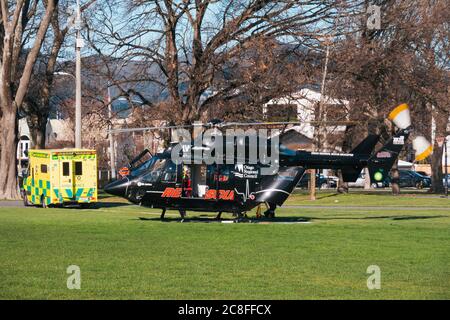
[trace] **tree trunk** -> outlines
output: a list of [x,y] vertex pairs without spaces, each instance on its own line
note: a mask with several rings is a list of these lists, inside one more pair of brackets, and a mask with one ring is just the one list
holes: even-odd
[[369,171],[367,167],[363,169],[365,178],[364,185],[364,189],[367,190],[371,189],[371,180]]
[[397,159],[394,164],[391,170],[391,178],[392,176],[391,182],[392,194],[394,195],[398,195],[400,194],[399,177],[398,163],[398,159]]
[[348,183],[343,181],[343,177],[342,172],[343,171],[339,170],[338,175],[339,180],[338,183],[337,192],[340,193],[348,193],[349,191]]
[[18,125],[15,112],[4,108],[2,117],[0,121],[1,125],[0,138],[1,142],[0,163],[1,163],[0,170],[0,199],[14,200],[19,199],[19,193],[17,175],[17,161],[16,157],[17,143],[17,137]]
[[431,192],[436,193],[444,193],[443,176],[442,164],[443,148],[438,146],[436,142],[435,144],[433,153],[431,157],[431,170],[432,174],[431,177],[432,183]]
[[45,149],[45,143],[47,120],[48,116],[46,115],[35,115],[39,118],[37,120],[34,116],[33,118],[27,117],[27,122],[29,127],[32,143],[32,147],[38,149]]
[[[443,147],[439,147],[436,141],[433,142],[433,153],[431,156],[431,167],[432,177],[431,175],[432,185],[430,191],[434,193],[444,193],[443,176],[442,164],[443,152]],[[435,120],[436,126],[436,137],[446,137],[447,133],[446,131],[447,127],[447,119],[449,119],[449,112],[442,112],[442,110],[438,111],[435,107],[433,114]]]

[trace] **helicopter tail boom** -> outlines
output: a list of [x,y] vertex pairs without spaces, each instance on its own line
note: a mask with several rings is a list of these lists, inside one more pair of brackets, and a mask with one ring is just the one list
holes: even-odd
[[377,182],[384,180],[398,157],[406,142],[409,136],[409,128],[399,130],[386,144],[377,151],[373,152],[379,138],[377,135],[370,135],[349,153],[308,152],[304,151],[297,151],[296,156],[290,159],[291,165],[296,166],[301,166],[307,169],[341,169],[344,182],[355,182],[363,169],[368,167],[372,181]]

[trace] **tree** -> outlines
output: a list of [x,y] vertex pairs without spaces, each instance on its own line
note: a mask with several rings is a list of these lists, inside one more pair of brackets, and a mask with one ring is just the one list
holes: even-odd
[[[164,1],[158,0],[146,1],[126,1],[126,10],[123,5],[124,1],[112,1],[98,11],[95,18],[97,22],[89,34],[90,42],[98,53],[119,56],[126,60],[138,60],[146,63],[147,67],[142,69],[132,77],[133,81],[139,80],[155,83],[161,87],[169,102],[173,123],[186,124],[199,119],[212,107],[241,95],[254,77],[250,76],[222,81],[232,67],[252,45],[265,40],[268,45],[278,39],[285,42],[296,41],[301,37],[305,43],[314,33],[326,31],[330,26],[328,20],[337,15],[339,4],[334,1],[305,0],[301,1],[232,0],[225,1],[205,0]],[[113,12],[128,12],[122,19],[127,23],[118,23]],[[149,73],[150,69],[159,71]],[[117,11],[117,7],[124,8]]]
[[[412,107],[415,135],[424,135],[431,139],[431,113],[436,111],[436,134],[445,135],[445,130],[448,120],[448,68],[449,64],[448,35],[449,12],[444,1],[430,0],[414,4],[402,1],[377,1],[381,7],[381,30],[371,30],[367,28],[366,19],[359,18],[350,25],[354,32],[345,37],[338,39],[333,53],[334,71],[332,85],[334,91],[344,96],[350,101],[350,119],[361,123],[358,130],[380,133],[385,137],[390,130],[385,121],[388,111],[398,104],[406,102]],[[435,152],[432,157],[433,185],[434,192],[442,189],[441,149],[435,145]],[[399,188],[393,179],[393,194],[399,194]],[[356,135],[352,134],[346,138],[350,140]],[[394,178],[398,173],[393,169]],[[384,128],[388,130],[379,131]]]
[[[24,101],[30,81],[33,69],[43,43],[54,12],[58,5],[58,0],[45,0],[41,9],[39,0],[23,0],[11,1],[1,0],[1,21],[0,28],[1,42],[0,51],[1,55],[0,70],[0,134],[0,143],[1,147],[0,158],[0,199],[18,199],[16,156],[18,121],[17,114]],[[28,44],[29,46],[23,70],[18,70],[20,56],[24,53],[24,45],[26,37],[28,23],[32,17],[40,20],[33,44]]]
[[[47,121],[51,110],[50,100],[52,95],[52,88],[55,76],[55,72],[58,71],[58,58],[60,58],[60,54],[69,33],[71,27],[74,22],[74,15],[68,17],[69,7],[69,1],[60,1],[58,10],[54,12],[47,37],[47,45],[44,52],[42,52],[37,64],[38,64],[34,69],[31,90],[28,91],[23,108],[30,131],[33,146],[37,148],[45,148],[45,142]],[[83,12],[97,0],[90,0],[79,9]]]

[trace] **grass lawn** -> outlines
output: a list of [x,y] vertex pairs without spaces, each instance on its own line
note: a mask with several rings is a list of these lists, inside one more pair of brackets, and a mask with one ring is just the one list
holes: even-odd
[[[328,196],[313,204],[334,204],[371,205],[380,204],[410,206],[435,206],[435,209],[401,210],[375,210],[335,208],[285,208],[277,211],[278,217],[305,217],[312,223],[304,224],[230,224],[191,222],[180,223],[174,219],[164,222],[157,220],[160,212],[136,206],[120,205],[89,210],[24,208],[0,208],[0,299],[103,299],[350,299],[450,299],[450,211],[449,200],[424,198],[394,199],[386,195],[350,195]],[[81,290],[68,290],[66,268],[73,263],[81,268]],[[369,275],[366,271],[369,265],[378,265],[381,269],[381,290],[368,290],[366,284]],[[310,205],[301,194],[289,200],[290,204]],[[168,218],[178,217],[174,212],[169,212]]]

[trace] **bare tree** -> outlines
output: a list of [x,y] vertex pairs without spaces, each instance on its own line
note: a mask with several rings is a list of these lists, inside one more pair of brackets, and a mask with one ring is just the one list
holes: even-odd
[[[2,37],[0,72],[0,109],[1,113],[0,140],[1,147],[0,160],[0,199],[14,199],[18,197],[16,157],[17,137],[17,130],[18,126],[17,113],[24,101],[30,81],[34,65],[37,59],[55,10],[58,4],[58,0],[43,1],[43,8],[39,8],[39,1],[25,0],[9,1],[1,0],[1,18],[0,33]],[[33,44],[29,44],[30,48],[26,57],[23,70],[17,70],[20,56],[23,52],[24,41],[26,37],[28,21],[33,17],[40,20]]]
[[[241,95],[252,83],[255,75],[221,81],[233,67],[256,42],[266,41],[268,50],[275,39],[286,42],[297,42],[300,38],[305,42],[318,32],[326,32],[338,10],[333,10],[340,6],[339,2],[310,0],[298,1],[232,0],[225,1],[207,0],[196,0],[174,1],[150,0],[146,1],[112,1],[97,11],[95,28],[89,35],[90,43],[98,53],[116,56],[128,61],[137,60],[147,63],[147,67],[133,75],[130,79],[151,82],[159,85],[168,98],[172,117],[175,123],[189,123],[200,118],[212,107]],[[124,3],[127,8],[118,11],[127,13],[122,19],[127,22],[117,23],[117,6],[124,7]]]
[[[69,16],[69,1],[59,1],[59,8],[54,12],[48,34],[45,48],[41,54],[39,61],[39,65],[34,68],[34,76],[32,80],[32,88],[28,92],[23,105],[23,110],[26,115],[27,122],[30,129],[31,138],[33,146],[37,148],[45,148],[45,141],[47,121],[51,110],[50,100],[52,95],[52,88],[56,71],[58,71],[58,59],[61,58],[61,51],[69,34],[70,29],[74,21],[74,15]],[[83,12],[97,0],[90,0],[79,9]]]
[[[367,27],[367,16],[359,17],[348,25],[354,30],[345,37],[339,38],[334,47],[332,80],[330,86],[335,94],[342,95],[350,101],[349,118],[362,124],[356,130],[382,134],[385,137],[390,130],[389,125],[385,120],[388,113],[395,105],[405,102],[411,105],[415,122],[415,134],[422,134],[431,139],[431,113],[435,111],[436,127],[436,134],[445,135],[448,118],[448,68],[449,64],[448,35],[449,11],[444,1],[429,0],[416,3],[400,1],[377,1],[381,8],[381,29],[371,30]],[[436,145],[431,162],[433,174],[433,190],[439,192],[442,188],[441,149]],[[393,194],[399,194],[399,188],[397,183],[398,173],[394,167],[393,172]],[[346,141],[348,146],[359,141]],[[346,138],[351,140],[355,135],[351,134]]]

